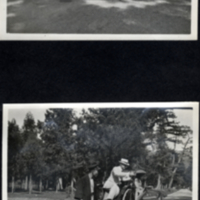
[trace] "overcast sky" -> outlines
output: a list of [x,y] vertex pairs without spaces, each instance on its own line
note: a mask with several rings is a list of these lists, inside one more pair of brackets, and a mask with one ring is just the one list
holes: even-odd
[[[28,112],[31,112],[32,113],[36,123],[37,123],[37,120],[44,121],[45,119],[45,113],[47,109],[48,108],[31,109],[31,108],[29,109],[9,109],[8,114],[8,120],[11,121],[13,119],[15,119],[20,128],[24,125],[23,124],[25,117]],[[76,113],[80,113],[82,109],[74,109]]]

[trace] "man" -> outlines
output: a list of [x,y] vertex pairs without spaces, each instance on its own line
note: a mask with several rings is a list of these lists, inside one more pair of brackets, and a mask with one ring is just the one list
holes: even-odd
[[77,183],[77,185],[75,193],[75,199],[86,200],[94,200],[94,190],[95,184],[93,178],[97,177],[99,168],[97,163],[96,163],[89,166],[89,173],[81,178]]
[[127,159],[122,158],[119,162],[120,164],[120,165],[113,168],[109,177],[105,183],[103,187],[104,189],[109,190],[109,192],[107,196],[105,194],[104,199],[105,200],[112,200],[117,196],[119,195],[120,190],[118,185],[122,179],[123,178],[129,178],[130,172],[123,172],[129,165],[129,163]]

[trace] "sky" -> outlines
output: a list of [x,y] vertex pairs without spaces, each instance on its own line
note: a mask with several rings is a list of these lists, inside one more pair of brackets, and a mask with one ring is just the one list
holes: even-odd
[[176,121],[181,123],[179,124],[181,125],[186,125],[190,127],[192,130],[193,125],[192,120],[193,122],[193,111],[191,110],[175,109],[173,110],[176,116],[177,116]]
[[[175,115],[177,116],[176,121],[181,123],[179,124],[182,125],[189,126],[193,131],[193,111],[191,110],[185,110],[178,109],[174,110]],[[182,150],[183,146],[184,145],[178,144],[177,143],[176,150],[180,150],[178,151]],[[173,149],[174,147],[175,146],[171,143],[168,143],[168,146]],[[182,141],[185,142],[186,142],[187,138],[186,138]],[[193,144],[188,144],[187,147],[191,146]]]
[[[30,112],[32,113],[36,122],[38,121],[36,120],[44,121],[45,117],[45,115],[44,115],[47,109],[45,108],[31,109],[32,108],[28,109],[10,109],[8,115],[8,120],[10,121],[14,118],[19,126],[20,127],[22,127],[23,123],[24,120],[27,113]],[[192,130],[192,120],[193,122],[192,115],[192,110],[180,109],[174,109],[173,111],[177,117],[176,120],[178,122],[180,122],[180,125],[186,125],[191,127]],[[78,113],[81,112],[81,109],[76,109],[74,110]]]
[[[20,128],[24,125],[23,124],[25,117],[28,112],[31,112],[35,120],[36,123],[38,121],[36,120],[44,121],[45,119],[45,113],[47,109],[48,108],[42,108],[34,109],[36,108],[32,109],[31,108],[29,109],[10,109],[8,112],[8,120],[11,121],[13,119],[15,119],[17,124],[18,124]],[[77,114],[81,112],[82,109],[74,109]]]
[[11,121],[13,119],[15,119],[17,124],[18,124],[20,128],[24,125],[23,124],[25,117],[28,112],[31,112],[33,115],[36,123],[38,121],[36,120],[44,121],[45,117],[46,107],[45,109],[41,108],[37,109],[10,109],[8,112],[8,120]]
[[[8,112],[8,120],[10,121],[14,118],[21,129],[22,125],[23,127],[23,122],[27,113],[30,112],[33,114],[36,123],[38,121],[36,120],[44,121],[45,119],[45,113],[47,109],[45,108],[41,108],[41,107],[37,109],[33,108],[35,109],[10,109]],[[193,112],[192,110],[180,109],[174,109],[173,111],[177,117],[175,121],[180,122],[180,125],[184,125],[189,126],[192,130],[193,128]],[[76,113],[80,113],[82,109],[74,109]],[[177,145],[177,150],[181,150],[182,147],[179,145],[178,147]]]

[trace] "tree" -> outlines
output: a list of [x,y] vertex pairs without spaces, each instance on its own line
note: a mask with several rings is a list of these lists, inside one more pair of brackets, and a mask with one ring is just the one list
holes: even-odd
[[10,122],[9,120],[8,125],[8,180],[12,180],[12,192],[14,192],[15,185],[14,187],[15,180],[15,177],[19,177],[20,167],[19,157],[21,148],[22,148],[22,139],[18,125],[17,125],[15,120],[14,119]]
[[136,158],[140,159],[144,155],[145,151],[144,147],[145,147],[142,143],[143,137],[141,133],[142,129],[141,116],[143,109],[128,109],[117,108],[95,109],[90,108],[87,112],[83,111],[82,123],[79,123],[79,128],[77,132],[77,137],[78,142],[77,146],[79,154],[84,155],[84,159],[86,163],[90,161],[92,156],[94,161],[96,159],[101,162],[101,167],[106,171],[105,178],[108,176],[112,167],[117,164],[121,157],[127,157],[131,162]]
[[[58,183],[59,178],[70,174],[73,167],[74,161],[73,156],[74,158],[74,140],[72,127],[74,118],[74,114],[72,109],[50,109],[46,111],[45,118],[45,122],[40,126],[41,131],[40,135],[43,143],[44,149],[43,153],[45,162],[48,167],[46,171],[46,176],[53,176],[54,181]],[[56,192],[58,189],[57,184],[56,187]]]
[[25,118],[22,130],[23,142],[23,147],[20,154],[21,160],[24,164],[24,174],[25,176],[29,176],[29,192],[31,195],[32,191],[32,182],[38,174],[41,169],[40,170],[42,163],[41,159],[42,153],[42,145],[41,140],[37,137],[38,133],[38,130],[33,116],[31,113],[27,113],[26,117]]
[[[181,142],[183,143],[183,149],[181,153],[179,155],[178,160],[175,167],[173,169],[171,177],[169,184],[169,188],[170,190],[173,183],[174,177],[176,173],[179,166],[180,165],[184,155],[186,152],[188,144],[191,144],[192,142],[192,132],[190,128],[185,126],[184,129],[184,135],[182,136],[187,137],[185,142]],[[190,175],[192,176],[191,172]]]
[[[192,132],[189,127],[179,125],[179,123],[175,121],[176,117],[172,110],[166,109],[148,109],[144,114],[144,120],[149,124],[144,132],[146,139],[145,143],[147,146],[150,145],[152,149],[154,158],[154,170],[152,167],[152,171],[156,170],[158,174],[157,186],[158,188],[162,187],[161,182],[161,176],[164,180],[164,182],[169,181],[169,188],[171,188],[172,182],[178,166],[181,160],[181,156],[180,155],[179,160],[175,165],[175,157],[176,153],[175,149],[177,144],[181,144],[186,136]],[[174,149],[168,147],[170,143],[174,145]],[[190,139],[185,142],[188,143]]]

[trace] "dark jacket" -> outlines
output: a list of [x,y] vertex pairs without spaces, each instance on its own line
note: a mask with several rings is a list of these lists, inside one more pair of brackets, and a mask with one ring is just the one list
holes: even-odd
[[75,195],[75,199],[91,200],[91,195],[95,195],[91,193],[90,184],[89,176],[87,175],[86,175],[84,176],[77,182]]

